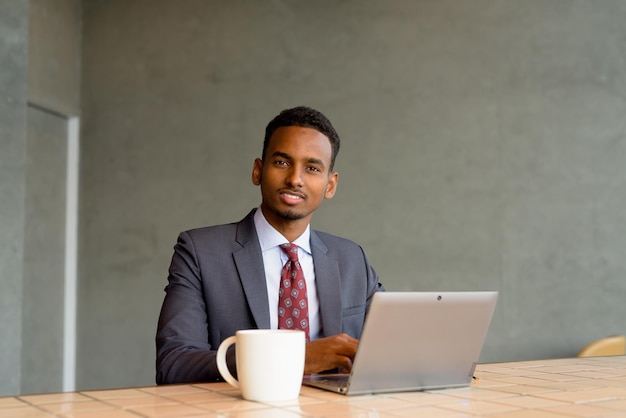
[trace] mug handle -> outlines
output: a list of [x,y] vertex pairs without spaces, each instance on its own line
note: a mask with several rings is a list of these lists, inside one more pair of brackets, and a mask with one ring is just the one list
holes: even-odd
[[232,345],[236,343],[236,335],[233,335],[224,340],[220,345],[217,351],[216,357],[218,370],[227,383],[231,385],[236,388],[239,388],[239,382],[233,377],[228,368],[226,361],[226,353],[228,348]]

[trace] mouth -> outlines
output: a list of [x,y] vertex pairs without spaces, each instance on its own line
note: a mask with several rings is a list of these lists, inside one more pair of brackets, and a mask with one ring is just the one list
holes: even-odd
[[289,205],[293,205],[297,204],[301,202],[305,199],[305,195],[301,193],[287,190],[283,191],[279,192],[279,194],[280,200]]

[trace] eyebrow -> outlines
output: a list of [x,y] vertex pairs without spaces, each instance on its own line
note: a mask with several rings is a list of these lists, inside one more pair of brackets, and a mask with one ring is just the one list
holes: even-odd
[[[278,151],[277,151],[272,154],[272,157],[281,157],[290,160],[294,160],[292,156],[286,153]],[[308,158],[307,161],[308,163],[321,165],[321,166],[325,167],[325,165],[323,161],[319,159],[313,158]]]

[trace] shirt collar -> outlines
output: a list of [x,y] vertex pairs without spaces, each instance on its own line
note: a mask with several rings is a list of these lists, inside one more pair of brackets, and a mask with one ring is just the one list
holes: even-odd
[[[289,242],[286,238],[271,225],[269,223],[264,216],[260,207],[259,206],[254,215],[254,222],[262,252]],[[309,254],[311,254],[310,239],[310,226],[309,224],[305,230],[293,243],[297,245]]]

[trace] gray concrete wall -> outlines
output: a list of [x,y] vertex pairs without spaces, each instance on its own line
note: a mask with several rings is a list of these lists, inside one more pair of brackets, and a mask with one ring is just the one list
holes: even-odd
[[62,390],[63,316],[64,306],[63,293],[66,148],[66,116],[79,114],[79,88],[80,0],[0,1],[0,271],[0,377],[0,395]]
[[0,179],[0,290],[0,376],[0,395],[19,393],[21,381],[21,359],[23,263],[25,180],[26,128],[27,112],[26,104],[27,94],[28,10],[28,1],[0,1]]
[[29,100],[39,105],[65,115],[75,116],[80,114],[80,57],[82,21],[81,16],[81,0],[30,0],[29,53],[29,70],[28,74],[29,90]]
[[64,344],[65,333],[74,333],[71,329],[66,330],[64,325],[65,303],[65,237],[68,134],[67,117],[80,115],[80,78],[81,0],[31,0],[29,9],[28,98],[30,105],[27,128],[24,257],[22,352],[22,376],[21,393],[57,392],[63,390]]
[[63,390],[64,316],[66,196],[67,146],[67,123],[65,119],[41,110],[30,108],[28,114],[28,128],[26,158],[26,174],[23,288],[21,349],[22,353],[22,376],[21,393],[59,392]]
[[337,165],[340,176],[338,195],[319,212],[313,226],[361,242],[389,290],[497,289],[501,297],[482,360],[491,361],[572,356],[590,340],[612,333],[624,333],[625,245],[626,166],[622,161],[626,151],[626,53],[624,49],[626,5],[621,1],[526,0],[522,1],[476,0],[471,2],[435,1],[252,2],[248,1],[92,1],[85,3],[83,63],[83,133],[79,385],[87,387],[145,384],[153,382],[154,333],[173,244],[180,229],[237,220],[259,202],[258,190],[249,183],[253,158],[260,154],[264,125],[278,110],[303,103],[320,109],[333,120],[344,141]]

